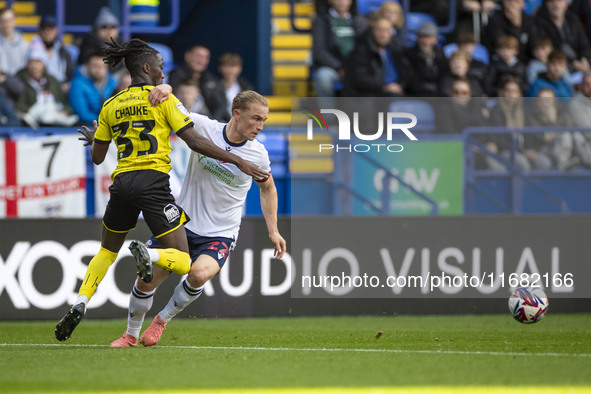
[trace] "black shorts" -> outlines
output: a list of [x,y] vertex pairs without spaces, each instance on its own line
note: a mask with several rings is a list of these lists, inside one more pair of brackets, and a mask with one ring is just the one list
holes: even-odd
[[[200,236],[185,228],[186,233],[189,246],[189,253],[191,257],[191,266],[201,254],[205,254],[215,259],[220,267],[221,269],[228,258],[229,252],[233,249],[235,242],[233,239],[222,237],[210,237]],[[146,242],[146,246],[150,248],[161,248],[161,246],[157,239],[152,237]]]
[[174,230],[190,220],[181,207],[176,204],[170,190],[168,174],[153,170],[143,170],[125,172],[117,174],[110,188],[110,198],[103,219],[104,227],[113,232],[127,232],[135,228],[139,214],[142,212],[145,220],[152,233],[156,237],[162,236]]

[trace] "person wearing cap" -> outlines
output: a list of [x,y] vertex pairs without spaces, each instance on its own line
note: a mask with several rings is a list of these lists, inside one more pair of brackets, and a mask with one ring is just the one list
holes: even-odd
[[33,37],[31,41],[31,46],[37,46],[46,50],[46,67],[47,73],[55,77],[62,85],[62,89],[66,92],[69,88],[69,84],[74,74],[75,66],[70,54],[65,48],[63,44],[58,38],[58,30],[56,17],[52,15],[44,15],[41,19],[38,30],[38,34]]
[[[111,38],[120,44],[119,29],[120,24],[118,19],[109,7],[102,7],[99,12],[95,20],[93,29],[84,36],[81,44],[77,63],[80,65],[86,64],[90,56],[106,46],[105,42],[110,42]],[[119,65],[111,70],[120,71],[124,69],[123,63],[119,63]]]
[[4,7],[6,8],[0,8],[0,68],[6,75],[15,75],[18,70],[25,66],[26,62],[26,56],[28,44],[20,32],[15,29],[15,15],[13,9]]
[[407,93],[412,96],[421,97],[433,97],[438,95],[438,85],[441,78],[448,68],[447,60],[442,49],[437,47],[438,39],[438,27],[432,22],[425,22],[417,29],[417,40],[414,46],[405,50],[404,54],[410,67],[412,74]]
[[24,91],[19,97],[16,104],[18,110],[21,114],[22,119],[30,126],[35,128],[41,125],[64,126],[70,126],[77,122],[78,117],[72,114],[66,96],[62,90],[60,82],[53,76],[47,73],[46,67],[47,55],[45,48],[38,45],[30,47],[27,53],[27,65],[17,73],[17,77],[24,83],[25,87]]

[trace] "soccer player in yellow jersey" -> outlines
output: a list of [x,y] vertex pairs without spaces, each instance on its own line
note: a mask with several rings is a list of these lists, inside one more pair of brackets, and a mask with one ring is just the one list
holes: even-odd
[[188,112],[173,94],[157,107],[152,107],[147,100],[150,90],[163,81],[163,60],[159,53],[139,39],[132,39],[129,43],[117,44],[113,39],[105,50],[105,63],[115,66],[123,59],[132,79],[130,87],[106,101],[99,115],[98,128],[80,130],[87,145],[91,145],[91,158],[96,165],[103,162],[112,139],[117,146],[118,165],[112,176],[113,184],[110,188],[110,197],[103,219],[101,247],[98,253],[90,262],[80,288],[77,301],[55,327],[55,337],[62,342],[68,339],[85,314],[86,305],[117,256],[129,231],[135,228],[139,213],[143,212],[146,223],[163,248],[148,250],[141,242],[133,241],[129,247],[137,262],[138,274],[142,280],[149,282],[152,278],[152,261],[161,268],[183,275],[190,270],[190,258],[186,234],[183,224],[190,220],[181,207],[175,204],[175,200],[170,191],[168,173],[171,167],[168,155],[171,151],[169,137],[172,129],[193,150],[210,157],[234,164],[246,174],[258,179],[266,178],[269,174],[258,169],[256,165],[220,148],[196,132]]

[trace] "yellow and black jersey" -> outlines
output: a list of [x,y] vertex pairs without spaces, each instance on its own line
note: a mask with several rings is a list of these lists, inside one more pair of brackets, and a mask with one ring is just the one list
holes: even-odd
[[154,86],[142,84],[143,85],[133,85],[119,93],[105,102],[99,115],[99,124],[94,138],[96,143],[109,143],[113,139],[117,146],[118,165],[111,178],[122,172],[142,170],[154,170],[167,173],[171,170],[169,155],[171,151],[170,134],[172,130],[178,135],[193,125],[189,113],[175,96],[171,94],[168,100],[156,107],[152,107],[148,101],[148,94]]

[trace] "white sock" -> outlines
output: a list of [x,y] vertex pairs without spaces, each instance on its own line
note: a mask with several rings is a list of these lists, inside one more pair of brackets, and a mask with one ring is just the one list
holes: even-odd
[[76,305],[80,303],[82,303],[86,306],[89,301],[88,297],[85,295],[79,295],[74,305]]
[[157,261],[161,258],[160,257],[158,250],[156,249],[147,248],[148,253],[152,262],[159,262]]
[[175,289],[173,295],[164,309],[158,315],[166,322],[168,322],[176,315],[192,302],[200,296],[203,290],[203,286],[197,289],[190,287],[185,279],[178,284]]
[[150,292],[140,292],[134,284],[130,297],[129,308],[127,334],[138,338],[141,330],[145,315],[151,307],[153,303],[154,290]]

